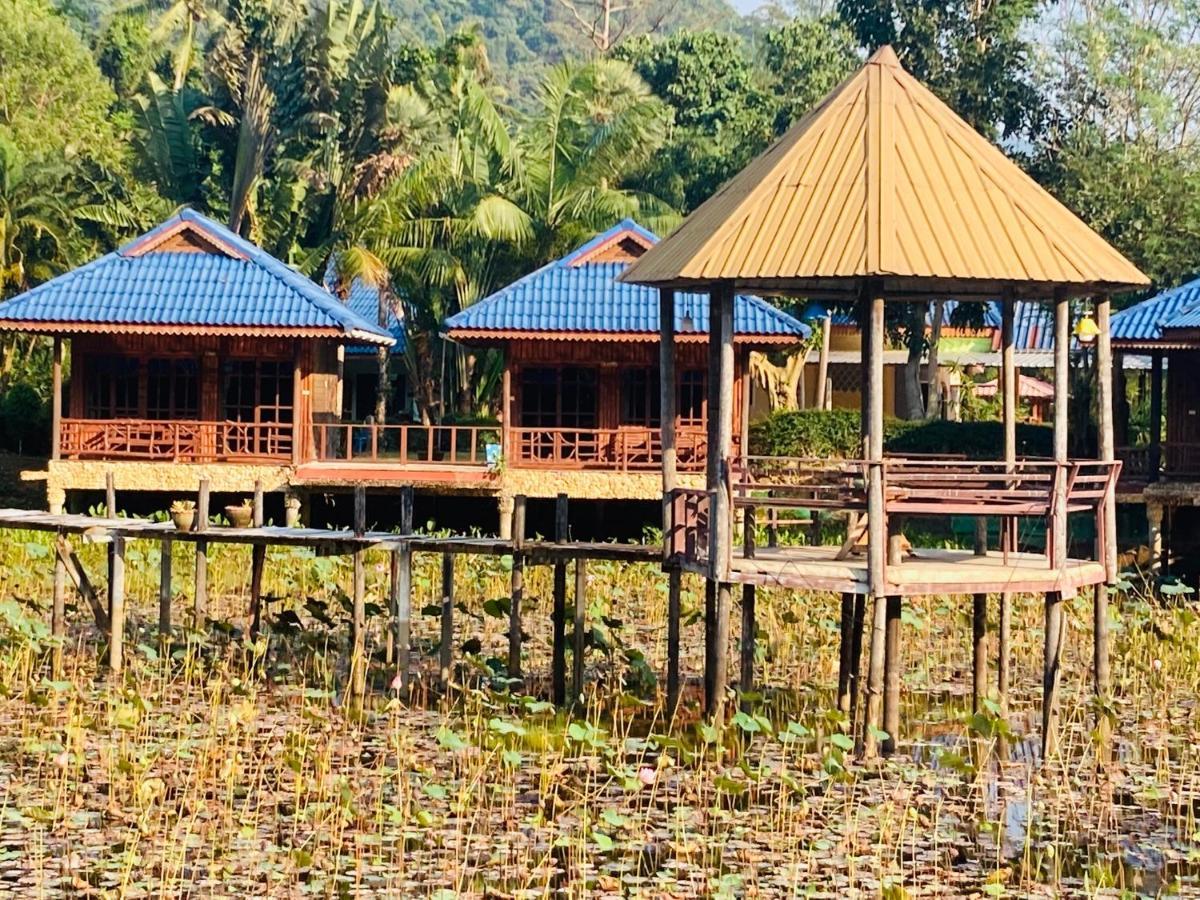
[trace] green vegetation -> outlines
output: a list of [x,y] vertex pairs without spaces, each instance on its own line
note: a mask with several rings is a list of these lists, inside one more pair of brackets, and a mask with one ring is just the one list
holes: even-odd
[[[158,547],[137,540],[128,546],[129,666],[119,681],[96,676],[98,634],[74,608],[60,676],[49,669],[54,645],[46,630],[51,568],[46,536],[6,532],[0,547],[0,770],[5,774],[5,831],[22,855],[0,877],[22,893],[351,895],[450,896],[590,894],[697,897],[792,896],[812,884],[838,884],[840,892],[899,897],[936,885],[953,896],[1187,892],[1197,877],[1196,813],[1189,800],[1199,769],[1191,688],[1200,676],[1200,621],[1188,605],[1150,605],[1133,589],[1112,607],[1115,761],[1098,769],[1092,727],[1088,598],[1068,601],[1061,753],[1044,766],[1035,761],[1041,660],[1041,605],[1014,603],[1011,716],[968,711],[969,641],[961,598],[933,597],[904,602],[903,723],[913,753],[872,767],[852,763],[846,718],[831,706],[837,667],[837,597],[760,590],[758,666],[767,688],[723,726],[697,724],[702,583],[684,576],[684,670],[692,679],[676,724],[664,721],[660,686],[666,635],[663,575],[655,566],[591,565],[584,703],[564,714],[504,681],[507,561],[473,557],[456,568],[456,687],[448,698],[435,691],[438,619],[427,614],[414,623],[421,676],[414,701],[400,701],[383,657],[386,557],[367,558],[373,695],[364,709],[345,702],[348,560],[273,549],[267,563],[268,629],[255,645],[245,640],[248,547],[212,547],[210,626],[201,633],[181,625],[169,646],[156,639]],[[528,568],[526,691],[540,694],[548,668],[550,572]],[[437,606],[438,557],[416,556],[414,607]],[[175,621],[188,622],[191,550],[175,543]],[[102,585],[104,547],[82,546],[84,563]]]
[[[775,412],[765,419],[750,426],[750,448],[753,455],[793,457],[836,458],[861,458],[860,435],[860,414],[858,410],[839,409],[828,411],[808,410]],[[980,459],[996,459],[997,447],[1003,447],[1002,423],[994,421],[962,422],[887,419],[884,430],[885,451],[893,453],[959,455]],[[1048,458],[1052,455],[1052,427],[1040,425],[1019,424],[1017,430],[1017,455]]]

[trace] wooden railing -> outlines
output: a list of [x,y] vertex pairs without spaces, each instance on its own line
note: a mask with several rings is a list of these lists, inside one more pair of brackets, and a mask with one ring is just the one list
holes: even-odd
[[[610,429],[534,428],[518,427],[510,430],[511,450],[509,461],[512,466],[525,468],[568,469],[572,468],[623,471],[646,471],[660,469],[662,459],[661,429],[646,427],[623,427]],[[676,434],[677,464],[679,471],[688,472],[701,471],[705,468],[707,439],[703,428],[680,428]]]
[[[1015,550],[1016,521],[1021,518],[1039,518],[1047,521],[1046,535],[1058,534],[1057,516],[1083,513],[1095,516],[1096,560],[1102,560],[1106,537],[1106,506],[1122,464],[1079,459],[1060,464],[1051,461],[1024,459],[1013,463],[905,457],[886,459],[877,464],[883,471],[884,517],[967,516],[1001,518],[1002,550]],[[748,510],[834,510],[860,514],[866,510],[869,463],[861,460],[804,459],[748,457],[731,484],[733,508]],[[687,563],[707,560],[709,496],[702,491],[677,490],[672,494],[667,546],[670,554],[681,555]],[[1056,557],[1052,541],[1047,541],[1046,555],[1050,566]],[[1060,492],[1064,499],[1061,509],[1055,501]]]
[[260,423],[229,421],[110,419],[63,419],[61,425],[60,454],[63,458],[118,460],[165,460],[185,462],[226,461],[282,461],[292,459],[293,427],[291,423]]
[[318,461],[367,462],[398,465],[433,464],[472,466],[485,466],[489,464],[488,445],[497,445],[493,457],[499,461],[498,428],[486,426],[431,425],[389,425],[336,423],[313,425],[315,454]]
[[1200,479],[1200,443],[1180,442],[1163,442],[1160,446],[1158,473],[1154,473],[1151,457],[1151,448],[1147,446],[1117,448],[1116,456],[1123,464],[1122,477],[1134,481],[1149,481],[1161,479],[1187,480]]

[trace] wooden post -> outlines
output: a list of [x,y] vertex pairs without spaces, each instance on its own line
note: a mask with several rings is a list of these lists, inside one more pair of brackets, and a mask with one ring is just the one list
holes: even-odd
[[587,565],[585,557],[576,557],[575,564],[574,613],[573,630],[572,685],[573,701],[577,704],[581,702],[583,696],[585,651]]
[[1154,482],[1159,480],[1162,460],[1161,444],[1162,438],[1163,403],[1163,354],[1161,350],[1154,350],[1151,355],[1151,384],[1149,434],[1149,462],[1148,481]]
[[831,330],[831,316],[827,313],[821,320],[821,344],[819,352],[816,389],[815,404],[819,409],[828,409],[827,400],[828,388],[827,390]]
[[[1015,302],[1010,288],[1006,292],[1002,305],[1001,353],[1002,357],[1002,408],[1006,472],[1015,472],[1016,460],[1016,416],[1018,404],[1018,375],[1015,364]],[[1011,613],[1012,595],[1003,591],[999,599],[997,666],[997,695],[1002,714],[1007,714],[1010,662]],[[1006,556],[1018,548],[1014,545],[1014,521],[1006,517],[1001,519],[1001,547]]]
[[[552,654],[552,698],[555,705],[562,707],[566,702],[566,624],[565,626],[567,580],[566,561],[560,558],[553,565],[553,604],[552,623],[553,631]],[[568,494],[560,493],[556,497],[555,540],[557,544],[565,544],[569,539],[569,525]]]
[[863,444],[867,467],[868,561],[869,590],[875,602],[873,619],[868,693],[862,747],[864,755],[873,756],[876,751],[876,733],[884,724],[885,662],[890,607],[885,591],[886,526],[883,487],[883,366],[884,299],[872,285],[863,301],[862,357],[864,361],[862,414]]
[[111,470],[105,472],[105,490],[106,518],[117,518],[117,506],[114,474]]
[[[365,574],[365,551],[360,545],[356,545],[352,555],[353,567],[352,601],[353,607],[351,665],[353,691],[356,696],[361,696],[365,693],[367,660],[366,649]],[[366,498],[365,487],[361,484],[354,487],[354,513],[353,530],[356,537],[360,537],[366,533]]]
[[173,538],[166,537],[161,540],[160,555],[159,612],[158,629],[160,641],[168,644],[171,636],[171,608],[173,596],[172,582],[173,572]]
[[[393,552],[393,567],[396,573],[393,582],[393,616],[394,642],[396,649],[396,663],[401,681],[401,689],[406,695],[410,685],[410,656],[412,573],[412,552],[407,543],[401,549]],[[411,535],[413,528],[413,489],[410,484],[401,489],[400,500],[400,535]]]
[[54,555],[53,588],[51,632],[56,641],[52,658],[52,672],[55,678],[61,675],[63,665],[64,649],[63,644],[66,635],[65,616],[65,597],[67,574],[66,562],[57,548],[58,543],[64,541],[64,535],[60,530],[56,544],[56,551]]
[[524,555],[522,551],[525,537],[526,505],[526,496],[519,495],[514,498],[512,521],[512,541],[513,549],[511,581],[508,664],[508,677],[519,682],[522,678],[521,662],[522,648],[522,630],[521,611],[524,589]]
[[839,633],[839,661],[837,707],[842,713],[850,713],[851,665],[854,621],[854,612],[855,594],[844,592],[841,596],[841,609]]
[[680,671],[679,667],[681,602],[681,570],[677,567],[672,567],[668,572],[668,624],[667,647],[667,720],[673,719],[678,706],[680,691]]
[[1070,307],[1068,296],[1061,290],[1056,293],[1054,308],[1055,343],[1054,354],[1054,433],[1053,437],[1054,459],[1058,467],[1055,480],[1053,519],[1053,557],[1050,563],[1054,569],[1060,571],[1065,567],[1068,551],[1066,468],[1068,460],[1069,389]]
[[63,380],[62,376],[63,360],[63,345],[62,338],[56,335],[53,339],[52,364],[52,386],[51,409],[52,417],[51,458],[57,460],[61,458],[62,406]]
[[754,666],[756,643],[756,589],[754,583],[745,583],[742,589],[742,633],[740,651],[740,689],[741,699],[740,708],[744,711],[749,712],[751,705],[747,696],[754,690]]
[[[208,594],[207,585],[208,541],[198,539],[195,543],[195,571],[194,626],[198,629],[204,629],[207,622],[207,612]],[[206,531],[208,526],[210,495],[209,479],[205,478],[200,480],[194,530],[199,533]]]
[[441,601],[440,675],[440,680],[443,690],[448,691],[451,684],[452,672],[453,615],[454,603],[453,597],[454,577],[454,556],[450,553],[443,553],[442,560]]
[[[1093,659],[1094,691],[1097,702],[1097,731],[1102,752],[1107,750],[1109,721],[1104,711],[1110,695],[1110,678],[1108,616],[1109,585],[1116,583],[1118,572],[1117,527],[1115,485],[1110,483],[1104,498],[1104,540],[1101,552],[1106,571],[1105,584],[1095,585],[1093,617]],[[1111,301],[1108,295],[1102,295],[1096,304],[1096,318],[1099,331],[1097,343],[1097,362],[1098,448],[1101,461],[1111,463],[1115,461],[1115,432],[1116,402],[1114,396],[1113,357],[1111,339]]]
[[[866,606],[866,595],[857,592],[853,597],[853,615],[849,667],[849,698],[848,717],[851,733],[862,734],[856,730],[861,692],[861,666]],[[861,754],[861,743],[858,749]]]
[[109,665],[113,674],[120,674],[123,666],[123,642],[125,618],[125,538],[114,534],[111,538],[111,556],[112,568],[108,588],[108,596],[110,623]]
[[[262,607],[262,583],[265,567],[266,545],[255,543],[252,547],[251,594],[251,623],[250,636],[252,641],[256,640],[261,629]],[[252,526],[256,529],[262,528],[264,523],[264,502],[262,480],[255,480],[252,507]]]
[[705,661],[703,680],[704,698],[704,711],[707,716],[711,712],[713,700],[715,693],[715,640],[714,636],[717,605],[716,592],[717,594],[716,582],[709,577],[705,579],[704,639]]
[[669,288],[659,288],[660,345],[660,403],[662,480],[664,501],[663,510],[663,521],[664,535],[669,534],[670,524],[669,496],[677,486],[676,413],[677,386],[674,317],[674,291]]
[[1060,680],[1060,667],[1061,651],[1065,638],[1062,593],[1050,592],[1045,595],[1043,674],[1042,734],[1042,761],[1047,760],[1057,747],[1057,730],[1058,718],[1057,697]]
[[[900,633],[902,610],[902,601],[899,595],[892,594],[887,597],[885,645],[885,688],[883,710],[883,728],[889,736],[884,740],[883,751],[887,756],[896,752],[900,727],[900,688],[901,650]],[[903,538],[897,521],[894,532],[889,535],[888,555],[890,564],[899,565],[902,561]]]
[[[984,593],[977,593],[972,596],[972,653],[973,667],[972,690],[972,712],[979,712],[987,695],[987,605],[988,595]],[[987,544],[987,517],[980,516],[975,519],[975,541],[974,552],[976,556],[986,557],[988,549]]]
[[508,351],[504,350],[504,365],[502,376],[501,423],[501,457],[507,461],[511,461],[511,431],[512,427],[511,416],[511,406],[512,388],[510,363]]
[[750,417],[753,393],[753,381],[750,370],[750,361],[751,351],[745,350],[742,354],[741,377],[741,394],[739,401],[738,419],[739,425],[739,441],[736,459],[743,460],[749,455],[749,443]]

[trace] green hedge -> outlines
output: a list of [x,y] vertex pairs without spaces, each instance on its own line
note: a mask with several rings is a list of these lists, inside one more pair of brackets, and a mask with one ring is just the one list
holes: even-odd
[[[750,451],[752,455],[851,458],[859,456],[860,415],[857,410],[840,409],[829,411],[806,410],[775,412],[764,420],[752,424],[750,431]],[[885,447],[890,453],[953,454],[979,459],[995,459],[1001,457],[1003,444],[1002,423],[993,421],[976,422],[914,421],[887,419],[884,430]],[[1052,456],[1052,430],[1049,426],[1020,424],[1017,429],[1018,456]]]

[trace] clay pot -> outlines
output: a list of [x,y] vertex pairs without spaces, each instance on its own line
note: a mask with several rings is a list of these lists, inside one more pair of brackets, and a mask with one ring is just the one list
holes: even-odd
[[246,528],[250,526],[252,515],[252,507],[239,505],[237,506],[225,506],[224,512],[232,527],[239,528]]
[[194,525],[196,513],[196,509],[184,509],[186,510],[170,511],[170,517],[176,529],[182,532],[188,532],[192,530]]

